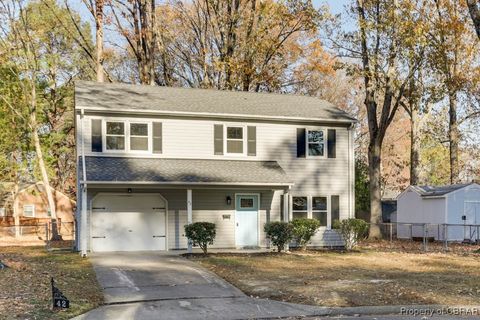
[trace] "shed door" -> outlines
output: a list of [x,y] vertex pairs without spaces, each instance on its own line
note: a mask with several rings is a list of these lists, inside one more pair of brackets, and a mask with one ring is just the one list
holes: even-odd
[[166,202],[157,194],[127,194],[123,195],[113,194],[101,194],[96,197],[92,204],[91,227],[91,250],[95,252],[116,251],[133,251],[156,250],[165,250],[166,246],[166,229],[165,225],[166,217]]
[[479,234],[478,236],[479,229],[476,225],[480,224],[480,202],[465,202],[464,207],[464,214],[466,218],[465,222],[464,233],[465,233],[464,238],[472,241],[480,239]]

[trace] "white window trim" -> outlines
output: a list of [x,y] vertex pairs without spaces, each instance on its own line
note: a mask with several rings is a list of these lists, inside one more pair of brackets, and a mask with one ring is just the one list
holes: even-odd
[[[327,152],[328,154],[327,145],[327,138],[328,140],[327,133],[327,129],[322,127],[323,128],[306,128],[305,133],[305,154],[306,158],[317,159],[323,159],[327,158]],[[323,151],[324,151],[322,156],[314,155],[309,155],[309,146],[308,135],[309,131],[323,131]]]
[[[23,216],[26,217],[30,217],[34,218],[36,214],[35,205],[31,204],[27,204],[29,205],[24,205],[23,208]],[[26,207],[31,207],[32,211],[32,216],[29,216],[25,215],[25,208],[28,208]]]
[[[247,126],[242,124],[225,124],[223,125],[224,135],[224,155],[229,156],[246,156],[247,154],[247,147],[248,147],[247,143],[248,143],[246,135],[247,135]],[[240,141],[240,139],[228,139],[227,135],[227,131],[228,127],[233,127],[242,128],[242,139],[241,139],[243,143],[243,152],[241,153],[230,153],[228,152],[227,143],[228,140],[236,141]]]
[[[330,199],[331,199],[330,195],[320,194],[316,194],[312,195],[310,194],[306,195],[294,194],[296,195],[292,195],[292,204],[293,202],[293,198],[296,197],[306,197],[307,199],[307,218],[312,220],[313,216],[313,211],[319,212],[323,212],[326,210],[313,210],[313,197],[323,197],[327,198],[327,226],[322,226],[318,229],[323,230],[329,230],[332,228],[331,213],[331,203]],[[293,206],[292,209],[292,217],[294,212],[305,212],[305,210],[293,210]]]
[[[152,122],[140,121],[127,121],[128,125],[128,152],[133,153],[151,154],[153,150],[153,137],[152,126]],[[132,137],[145,138],[145,136],[141,136],[131,135],[131,124],[146,124],[147,126],[147,150],[132,150],[131,147],[131,139]]]
[[[310,199],[309,203],[311,207],[310,208],[310,215],[312,219],[313,217],[313,212],[326,212],[327,214],[327,226],[321,226],[320,228],[332,229],[331,228],[331,213],[330,206],[331,208],[330,201],[330,196],[324,195],[312,195],[311,197],[310,195]],[[314,210],[313,207],[313,198],[316,197],[321,197],[326,198],[327,203],[327,207],[326,210]]]
[[[127,131],[129,126],[127,122],[128,121],[123,120],[109,119],[103,119],[102,124],[102,148],[104,153],[127,153],[128,151],[128,138]],[[124,149],[120,149],[112,150],[107,149],[107,142],[106,144],[107,139],[107,122],[114,122],[123,123],[124,125]],[[109,134],[108,136],[115,136],[120,137],[123,135],[115,135]]]
[[[293,213],[307,213],[307,218],[310,218],[308,217],[312,215],[309,214],[310,210],[310,204],[309,197],[306,195],[293,195],[292,198],[292,220],[293,218]],[[293,207],[293,198],[295,198],[296,197],[302,197],[307,198],[307,209],[305,210],[294,210]]]
[[[120,119],[110,118],[102,118],[102,153],[119,154],[143,154],[147,155],[153,154],[153,121],[145,121],[141,120],[137,121],[135,120],[133,121]],[[108,150],[106,143],[107,136],[106,129],[107,122],[115,122],[124,123],[125,128],[124,132],[125,144],[125,148],[122,150]],[[130,133],[130,124],[147,124],[148,128],[148,150],[144,151],[140,150],[131,150],[130,141],[131,136]],[[111,136],[122,136],[120,135],[108,135]],[[135,137],[145,137],[143,136],[132,136]],[[154,155],[159,155],[158,153]]]

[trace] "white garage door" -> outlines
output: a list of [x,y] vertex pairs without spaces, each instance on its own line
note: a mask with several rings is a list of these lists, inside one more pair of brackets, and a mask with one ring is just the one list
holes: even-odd
[[166,235],[165,220],[166,204],[159,194],[127,194],[123,195],[111,194],[100,194],[94,200],[92,204],[91,227],[91,250],[94,252],[117,251],[165,250],[166,246]]

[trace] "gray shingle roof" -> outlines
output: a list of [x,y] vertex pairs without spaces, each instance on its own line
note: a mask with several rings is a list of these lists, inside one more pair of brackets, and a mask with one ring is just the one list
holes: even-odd
[[[213,184],[262,184],[266,185],[293,184],[284,171],[276,161],[256,161],[220,160],[174,159],[133,158],[123,157],[103,157],[85,156],[86,166],[87,182],[131,182],[200,184],[204,183]],[[80,172],[82,172],[81,165],[82,161],[80,161]]]
[[293,120],[344,122],[354,122],[355,119],[328,102],[317,98],[297,95],[224,91],[209,89],[199,89],[121,84],[112,84],[81,81],[75,81],[75,102],[76,108],[80,107],[89,110],[98,110],[116,112],[124,111],[167,114],[207,116],[213,114],[243,118],[261,118]]
[[473,183],[470,183],[466,184],[459,184],[440,186],[412,186],[413,189],[423,197],[440,196],[442,196],[449,193],[463,188],[472,184]]

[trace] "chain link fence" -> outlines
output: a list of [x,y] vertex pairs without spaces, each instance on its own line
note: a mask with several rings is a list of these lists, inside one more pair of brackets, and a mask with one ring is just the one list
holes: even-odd
[[390,223],[386,223],[370,224],[370,227],[375,226],[379,228],[384,243],[392,249],[398,248],[403,249],[419,250],[425,252],[434,251],[439,252],[460,251],[464,252],[478,249],[476,245],[480,244],[480,224],[441,224],[419,223],[411,223],[394,222]]
[[23,225],[0,226],[0,246],[32,246],[45,245],[47,249],[66,248],[73,249],[75,238],[75,222],[63,222],[59,223],[51,222],[44,222],[35,224]]

